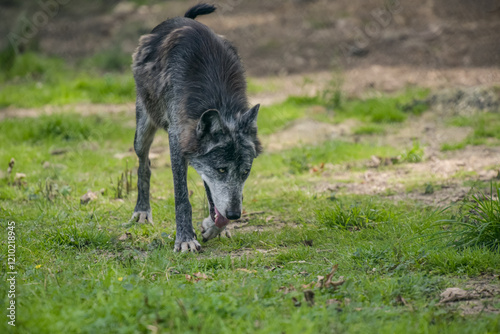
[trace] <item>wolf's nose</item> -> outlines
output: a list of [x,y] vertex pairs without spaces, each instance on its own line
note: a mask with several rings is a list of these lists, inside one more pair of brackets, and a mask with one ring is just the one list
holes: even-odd
[[235,220],[240,218],[241,214],[239,211],[227,211],[227,213],[226,217],[231,220]]

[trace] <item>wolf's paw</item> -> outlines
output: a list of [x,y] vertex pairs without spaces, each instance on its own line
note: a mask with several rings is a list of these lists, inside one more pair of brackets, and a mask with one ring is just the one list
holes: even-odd
[[129,227],[133,225],[134,223],[138,222],[139,224],[143,224],[148,223],[152,225],[154,225],[151,211],[138,211],[134,212],[131,218],[128,223],[124,224],[125,227]]
[[203,221],[201,225],[201,229],[203,240],[203,242],[205,242],[216,237],[217,236],[223,233],[226,237],[231,238],[231,234],[230,234],[229,230],[226,229],[226,227],[222,228],[217,227],[213,221],[210,217],[206,217]]
[[197,252],[201,251],[201,246],[199,242],[194,238],[190,240],[182,242],[177,240],[175,241],[174,250],[176,252]]

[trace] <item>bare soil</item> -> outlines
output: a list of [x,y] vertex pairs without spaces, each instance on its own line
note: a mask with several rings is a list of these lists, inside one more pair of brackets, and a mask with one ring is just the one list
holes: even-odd
[[[332,69],[332,65],[348,69],[365,68],[374,65],[394,67],[407,66],[430,69],[496,67],[500,62],[500,4],[495,0],[428,0],[416,2],[407,0],[395,1],[373,0],[286,0],[264,1],[221,0],[213,2],[218,6],[218,12],[198,19],[236,44],[251,76],[262,76],[307,73]],[[117,50],[132,54],[139,37],[167,18],[182,15],[187,8],[199,1],[166,1],[151,5],[140,5],[125,1],[71,1],[38,23],[32,19],[47,11],[39,3],[25,0],[17,1],[5,0],[0,5],[0,35],[5,37],[0,40],[0,48],[7,46],[9,33],[17,33],[22,37],[29,36],[19,47],[28,48],[63,57],[74,61],[102,51]]]

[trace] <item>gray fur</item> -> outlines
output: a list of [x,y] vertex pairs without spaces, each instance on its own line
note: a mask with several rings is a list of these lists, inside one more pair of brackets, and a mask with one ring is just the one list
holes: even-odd
[[[174,251],[196,251],[201,249],[192,226],[192,212],[186,180],[188,163],[195,168],[204,181],[212,214],[202,223],[203,238],[208,240],[223,232],[228,218],[237,219],[241,215],[243,186],[251,168],[253,160],[261,151],[261,145],[257,137],[257,126],[256,122],[259,106],[249,108],[246,93],[246,83],[243,69],[235,48],[226,40],[199,22],[192,20],[196,16],[212,12],[215,8],[211,5],[201,4],[190,9],[186,14],[189,18],[177,18],[166,20],[140,39],[138,47],[133,57],[133,70],[137,91],[136,114],[137,124],[134,145],[139,160],[138,179],[138,197],[132,220],[141,222],[153,222],[149,199],[149,192],[151,171],[148,156],[150,147],[157,129],[161,128],[168,131],[174,187],[176,222],[177,231]],[[221,215],[215,220],[217,210]]]

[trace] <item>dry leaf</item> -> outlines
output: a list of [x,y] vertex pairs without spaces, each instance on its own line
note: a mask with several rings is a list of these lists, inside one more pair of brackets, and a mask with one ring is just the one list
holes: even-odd
[[288,287],[284,286],[281,287],[277,290],[283,292],[285,294],[287,294],[292,291],[296,291],[295,290],[294,286],[290,284]]
[[329,299],[326,301],[326,305],[328,306],[333,304],[336,305],[340,305],[341,303],[342,302],[336,299]]
[[198,272],[196,273],[194,273],[193,276],[198,278],[201,279],[209,279],[211,278],[204,273]]
[[315,285],[316,288],[320,288],[323,287],[324,276],[317,276],[318,280],[316,284]]
[[64,148],[60,148],[62,149],[55,149],[50,152],[51,155],[60,155],[65,153],[69,151],[68,150]]
[[188,274],[185,274],[186,281],[187,280],[191,280],[192,278],[192,276]]
[[312,283],[302,285],[302,288],[305,289],[309,289],[313,287],[314,283],[315,282],[310,282]]
[[332,282],[332,279],[334,275],[338,268],[338,264],[337,264],[333,266],[331,272],[327,275],[324,283],[324,287],[327,288],[332,287],[336,287],[342,285],[345,281],[342,275],[337,282]]
[[305,300],[306,300],[309,306],[313,306],[314,304],[314,292],[311,290],[305,290],[304,293]]
[[26,178],[26,174],[22,173],[16,173],[15,175],[15,179],[16,181]]
[[467,291],[459,288],[448,288],[442,293],[441,294],[441,299],[439,303],[440,304],[456,301],[473,299],[477,297],[475,293],[471,291]]
[[86,204],[89,202],[98,198],[98,192],[93,192],[89,190],[89,191],[80,198],[80,201],[82,205]]
[[126,234],[121,235],[118,239],[120,241],[124,241],[130,238],[131,238],[132,234],[128,232],[124,233]]

